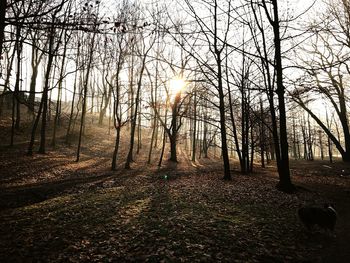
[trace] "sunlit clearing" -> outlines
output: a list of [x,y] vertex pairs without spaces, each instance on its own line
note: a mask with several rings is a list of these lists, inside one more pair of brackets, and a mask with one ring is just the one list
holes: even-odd
[[125,223],[127,223],[141,215],[142,215],[143,212],[148,209],[151,202],[151,199],[149,198],[144,198],[146,199],[142,199],[131,202],[119,210],[119,215],[123,220],[124,218]]
[[184,80],[179,78],[174,78],[176,79],[171,79],[170,82],[170,88],[171,92],[173,95],[177,94],[177,93],[182,91],[182,90],[185,86],[186,84]]

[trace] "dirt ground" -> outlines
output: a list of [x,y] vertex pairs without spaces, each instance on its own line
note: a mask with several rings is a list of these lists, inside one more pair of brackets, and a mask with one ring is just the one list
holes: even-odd
[[[273,163],[264,169],[256,165],[256,172],[250,175],[240,175],[236,162],[232,166],[233,181],[227,182],[222,180],[223,175],[221,162],[219,158],[199,159],[194,163],[190,161],[183,145],[179,145],[179,163],[175,164],[165,161],[161,168],[157,167],[160,149],[155,149],[151,164],[147,164],[148,140],[144,139],[140,154],[136,154],[131,170],[125,170],[122,165],[125,159],[127,142],[123,140],[117,171],[110,171],[111,153],[113,146],[113,136],[108,134],[106,129],[94,128],[84,138],[81,162],[75,163],[76,144],[65,144],[63,136],[54,150],[50,147],[46,155],[26,156],[25,151],[27,145],[22,137],[12,149],[6,146],[6,132],[1,133],[0,160],[0,262],[222,262],[350,262],[350,166],[339,162],[331,164],[326,161],[291,161],[292,180],[299,188],[296,194],[285,194],[274,189],[278,179]],[[338,213],[338,220],[335,233],[331,234],[317,229],[309,233],[299,222],[295,211],[304,204],[321,204],[334,203]]]

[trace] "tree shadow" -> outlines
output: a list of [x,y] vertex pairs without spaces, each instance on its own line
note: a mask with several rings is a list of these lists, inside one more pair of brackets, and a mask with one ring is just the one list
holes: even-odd
[[[89,159],[94,161],[83,168],[73,168],[76,170],[66,170],[60,171],[59,178],[55,178],[51,180],[42,181],[37,183],[29,183],[22,185],[17,185],[4,187],[0,187],[0,210],[25,206],[44,201],[64,194],[82,191],[90,191],[99,188],[104,187],[104,182],[112,180],[111,186],[117,185],[137,176],[141,172],[139,169],[135,169],[128,171],[121,169],[114,171],[105,169],[103,165],[108,161],[104,159],[97,160]],[[42,168],[41,166],[37,172],[50,171],[54,171],[55,168],[59,168],[63,165],[68,165],[64,162],[61,164],[57,164]],[[75,161],[70,164],[76,165]]]

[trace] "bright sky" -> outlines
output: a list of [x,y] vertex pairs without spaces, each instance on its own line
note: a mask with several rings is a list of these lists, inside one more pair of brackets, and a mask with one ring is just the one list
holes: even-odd
[[[315,1],[313,0],[283,0],[279,1],[282,10],[281,11],[282,14],[286,12],[286,7],[289,7],[287,12],[296,16],[306,11]],[[113,17],[113,13],[118,10],[118,6],[123,0],[102,0],[101,4],[107,15]],[[146,5],[150,4],[150,3],[155,5],[158,3],[160,6],[163,2],[169,5],[167,6],[174,5],[178,2],[182,2],[182,0],[177,1],[163,0],[138,0]],[[311,15],[322,10],[322,1],[316,1],[315,6],[307,13]],[[30,68],[27,64],[28,69],[23,69],[26,81],[27,87],[29,86],[29,80],[30,74],[26,74],[29,70],[30,72]],[[73,83],[73,75],[67,77],[67,83]],[[25,58],[30,58],[30,51],[29,49]],[[305,14],[300,20],[304,20],[309,15]],[[41,86],[40,75],[39,77],[38,86]],[[53,97],[56,97],[56,90],[53,91]],[[177,14],[170,13],[176,18]],[[70,98],[72,94],[68,93],[68,98]],[[67,86],[72,86],[71,84]]]

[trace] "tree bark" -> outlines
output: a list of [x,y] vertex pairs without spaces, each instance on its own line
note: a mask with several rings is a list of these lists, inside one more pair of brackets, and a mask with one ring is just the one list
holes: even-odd
[[53,132],[51,145],[54,147],[55,147],[56,143],[56,137],[57,127],[59,123],[60,115],[60,108],[62,93],[63,80],[65,67],[66,55],[67,47],[69,38],[67,35],[67,31],[65,31],[65,40],[64,49],[63,53],[61,66],[59,78],[58,93],[57,98],[55,115],[53,128]]
[[78,73],[79,62],[80,50],[80,42],[78,39],[78,45],[77,43],[78,49],[77,48],[76,66],[76,71],[74,79],[73,90],[73,95],[71,105],[70,114],[69,119],[68,126],[66,134],[66,143],[68,143],[71,130],[72,123],[74,111],[75,102],[76,92],[77,83]]
[[274,20],[272,24],[274,33],[275,55],[275,66],[277,81],[277,88],[276,92],[278,96],[279,108],[280,121],[279,122],[280,140],[280,144],[281,158],[278,162],[279,182],[277,188],[285,192],[294,192],[295,188],[291,181],[290,176],[288,149],[287,125],[286,118],[285,100],[284,98],[285,88],[283,84],[283,72],[281,50],[281,45],[279,17],[277,0],[272,0],[273,10],[274,16]]
[[15,48],[17,55],[17,62],[16,77],[15,88],[13,93],[12,94],[12,122],[11,135],[10,146],[13,146],[14,142],[14,136],[15,130],[19,130],[20,120],[20,113],[19,92],[20,82],[21,66],[21,62],[22,44],[20,38],[21,32],[21,28],[17,25],[16,32],[16,41]]
[[137,119],[138,110],[140,97],[140,92],[142,84],[143,72],[144,72],[147,55],[147,53],[145,53],[143,58],[141,67],[140,71],[140,75],[138,80],[137,89],[134,108],[135,107],[134,111],[132,114],[131,124],[130,141],[129,151],[127,157],[126,161],[125,166],[126,169],[130,169],[130,165],[133,160],[133,152],[135,139],[135,135]]
[[54,47],[53,49],[55,33],[54,23],[52,23],[49,34],[49,50],[47,66],[45,76],[45,80],[43,92],[42,97],[42,105],[43,103],[41,130],[41,136],[39,149],[38,153],[45,154],[46,138],[46,129],[47,117],[48,99],[49,83],[50,75],[53,63],[54,55]]
[[192,162],[195,162],[196,160],[196,141],[197,123],[197,91],[195,86],[194,94],[193,111],[193,131],[192,152]]
[[89,59],[87,66],[83,90],[83,100],[81,118],[80,128],[79,135],[77,152],[76,161],[77,163],[80,159],[80,155],[82,140],[82,136],[85,123],[86,108],[87,100],[87,95],[89,80],[90,73],[92,65],[94,49],[96,33],[96,22],[98,21],[95,21],[94,30],[91,42],[90,44]]
[[7,0],[0,0],[0,56],[2,56],[3,45],[4,41],[4,35],[6,23],[5,18],[6,20],[6,12],[7,4]]

